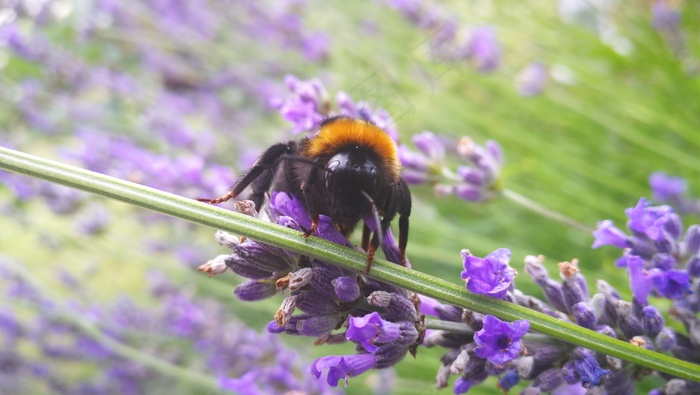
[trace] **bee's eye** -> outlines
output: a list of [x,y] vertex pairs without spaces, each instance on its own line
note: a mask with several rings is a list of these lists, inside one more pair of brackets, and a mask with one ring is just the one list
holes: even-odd
[[372,195],[374,196],[378,195],[380,191],[379,180],[376,169],[375,167],[372,167],[370,171],[370,176],[372,180]]
[[324,176],[325,179],[326,189],[329,190],[332,188],[334,174],[340,165],[340,161],[338,160],[334,160],[328,163],[326,170],[327,169]]

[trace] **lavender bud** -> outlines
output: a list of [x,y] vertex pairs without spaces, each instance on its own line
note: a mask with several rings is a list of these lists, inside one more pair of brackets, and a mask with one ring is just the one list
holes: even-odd
[[486,315],[469,310],[464,309],[462,316],[462,321],[473,330],[476,331],[483,329],[483,321],[485,316]]
[[580,302],[572,305],[572,313],[574,317],[576,324],[585,328],[591,329],[595,329],[596,319],[595,315],[591,306],[584,302]]
[[557,318],[562,318],[559,313],[553,310],[543,301],[531,296],[523,294],[521,291],[516,289],[513,293],[517,304],[531,309],[551,316]]
[[516,371],[511,369],[511,370],[506,371],[504,375],[498,380],[498,388],[505,392],[509,391],[512,388],[517,385],[520,380],[519,376],[518,376]]
[[258,218],[258,212],[253,201],[251,200],[243,200],[241,201],[235,201],[235,210],[240,213],[249,216]]
[[340,270],[341,269],[315,261],[315,265],[313,267],[313,275],[309,283],[310,286],[328,297],[335,298],[336,294],[332,282],[335,279],[347,273]]
[[682,234],[683,228],[680,218],[677,214],[673,213],[665,215],[665,220],[663,223],[663,230],[667,232],[672,239],[678,240]]
[[234,294],[240,299],[246,301],[255,301],[267,298],[276,294],[277,290],[274,283],[267,281],[250,280],[234,288]]
[[676,264],[676,260],[673,255],[666,253],[657,253],[652,257],[651,262],[652,266],[656,268],[660,269],[664,271],[669,270],[674,268]]
[[650,305],[647,305],[642,310],[642,323],[644,334],[652,338],[657,336],[660,332],[663,327],[664,323],[664,318],[656,308]]
[[296,302],[296,308],[297,308],[306,313],[315,316],[331,315],[338,312],[339,308],[333,299],[328,298],[319,292],[310,290],[310,291],[301,292],[297,295]]
[[533,380],[532,385],[538,387],[540,391],[545,392],[550,392],[560,386],[564,381],[562,370],[561,368],[551,368],[541,373]]
[[614,304],[618,319],[617,320],[617,325],[627,339],[629,339],[639,334],[643,333],[642,325],[639,319],[632,314],[631,303],[621,300],[617,300]]
[[[316,337],[328,334],[337,327],[341,318],[337,315],[311,316],[305,315],[303,319],[299,319],[296,323],[296,329],[300,335]],[[295,321],[294,320],[290,320],[290,324]]]
[[346,276],[335,278],[332,282],[335,292],[339,299],[343,302],[350,302],[355,300],[360,297],[360,288],[358,284],[357,279],[352,277]]
[[429,348],[439,346],[444,348],[453,349],[458,348],[472,341],[474,336],[471,334],[461,334],[452,332],[437,330],[426,331],[426,335],[423,341],[422,345]]
[[634,236],[627,239],[627,243],[630,248],[630,254],[639,256],[645,259],[649,259],[656,251],[655,247],[650,240],[646,237],[642,238],[638,236]]
[[684,238],[684,249],[683,253],[685,256],[700,255],[700,225],[696,224],[690,226],[686,231]]
[[587,283],[584,276],[580,274],[578,267],[578,259],[574,259],[570,262],[563,262],[559,264],[560,273],[565,280],[570,279],[577,283],[577,287],[584,296],[584,300],[587,300],[589,291]]
[[660,352],[670,352],[676,345],[676,339],[675,332],[670,328],[665,327],[661,329],[654,342],[656,349]]
[[685,328],[691,343],[695,348],[700,348],[700,320],[695,313],[689,310],[680,307],[676,307],[671,310],[671,316],[675,318],[680,320],[683,324]]
[[617,338],[617,333],[611,326],[605,325],[600,325],[596,327],[596,332],[613,338]]
[[534,354],[519,358],[513,361],[520,377],[524,379],[531,380],[538,376],[542,372],[553,367],[555,363],[561,359],[566,351],[557,346],[542,346],[536,350],[536,346],[531,346],[528,342],[527,347],[529,351],[535,349]]
[[671,350],[674,357],[680,359],[697,363],[700,363],[700,353],[697,348],[693,344],[689,338],[679,333],[675,333],[676,342],[676,346]]
[[313,269],[309,268],[303,268],[291,273],[290,274],[289,284],[288,288],[292,291],[295,291],[301,288],[310,283],[313,277]]
[[274,317],[276,322],[279,327],[284,328],[288,323],[296,307],[296,296],[290,296],[285,298],[277,312],[276,312]]
[[441,365],[438,370],[435,381],[435,388],[437,389],[444,388],[448,386],[451,373],[450,369],[450,365]]
[[606,379],[603,386],[607,394],[612,394],[631,395],[635,393],[635,383],[627,370],[621,369],[614,371],[607,375]]
[[686,266],[688,273],[691,277],[700,277],[700,254],[696,254],[689,258],[688,262]]
[[233,249],[236,246],[240,244],[240,238],[229,233],[219,230],[217,230],[215,234],[215,238],[218,243],[222,246]]
[[665,384],[664,389],[664,395],[684,395],[691,394],[700,393],[700,383],[681,379],[671,379]]
[[597,282],[597,290],[605,296],[604,313],[611,319],[616,323],[618,318],[617,311],[615,307],[615,302],[621,299],[620,294],[611,286],[606,281],[598,279]]
[[470,357],[467,349],[462,349],[455,360],[450,366],[450,374],[457,375],[462,374],[465,370],[470,360]]
[[636,336],[631,339],[630,340],[630,344],[640,348],[643,348],[654,351],[655,349],[653,342],[649,338],[642,336]]
[[[569,266],[569,269],[562,269],[562,276],[564,279],[561,289],[565,305],[567,308],[566,312],[573,313],[573,306],[578,303],[584,302],[588,300],[586,293],[586,289],[582,289],[580,283],[576,278],[577,274],[572,274],[569,272],[571,264],[563,266]],[[559,264],[561,269],[563,264],[568,264],[568,262],[563,262]]]
[[230,255],[218,255],[218,256],[197,268],[198,271],[202,271],[208,274],[209,277],[215,276],[220,274],[226,271],[227,267],[226,260]]
[[611,369],[616,370],[621,369],[623,366],[623,362],[620,358],[614,357],[607,355],[605,355],[605,360],[607,364]]

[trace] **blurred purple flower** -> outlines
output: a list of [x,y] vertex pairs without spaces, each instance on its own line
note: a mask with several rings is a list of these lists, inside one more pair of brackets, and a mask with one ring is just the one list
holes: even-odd
[[468,51],[469,57],[479,71],[486,72],[490,72],[497,69],[500,63],[501,55],[500,47],[496,36],[496,32],[494,28],[489,26],[483,26],[474,29],[471,34],[470,40],[468,44]]
[[671,2],[667,0],[656,0],[651,7],[653,16],[652,24],[658,31],[674,32],[678,29],[680,21],[680,14],[679,10],[671,6]]
[[294,76],[289,75],[285,77],[285,83],[291,94],[287,99],[277,98],[273,99],[270,104],[275,108],[279,110],[283,118],[293,124],[293,134],[314,130],[318,124],[324,117],[328,115],[329,107],[329,103],[328,94],[319,79],[313,79],[305,81],[300,80]]
[[543,64],[539,62],[533,62],[524,68],[518,76],[516,80],[516,84],[519,94],[526,97],[537,95],[541,93],[547,80],[547,67]]

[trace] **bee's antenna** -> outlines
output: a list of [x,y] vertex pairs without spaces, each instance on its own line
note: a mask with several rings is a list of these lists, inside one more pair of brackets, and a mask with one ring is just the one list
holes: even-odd
[[383,246],[383,238],[384,228],[383,230],[377,207],[373,200],[364,190],[360,190],[361,193],[366,199],[369,202],[372,209],[372,215],[375,223],[376,229],[375,231],[378,237],[380,247]]

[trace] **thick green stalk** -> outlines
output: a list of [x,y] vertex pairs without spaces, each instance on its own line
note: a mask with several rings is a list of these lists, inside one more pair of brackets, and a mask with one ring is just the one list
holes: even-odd
[[[366,262],[366,254],[315,237],[301,238],[299,232],[231,211],[197,202],[190,199],[53,161],[0,147],[0,168],[50,181],[108,197],[172,216],[241,235],[332,263],[347,269],[363,272]],[[528,319],[532,330],[584,347],[682,378],[700,382],[700,366],[632,345],[511,303],[467,292],[465,287],[378,259],[373,264],[369,277],[435,298],[446,303],[509,320]]]

